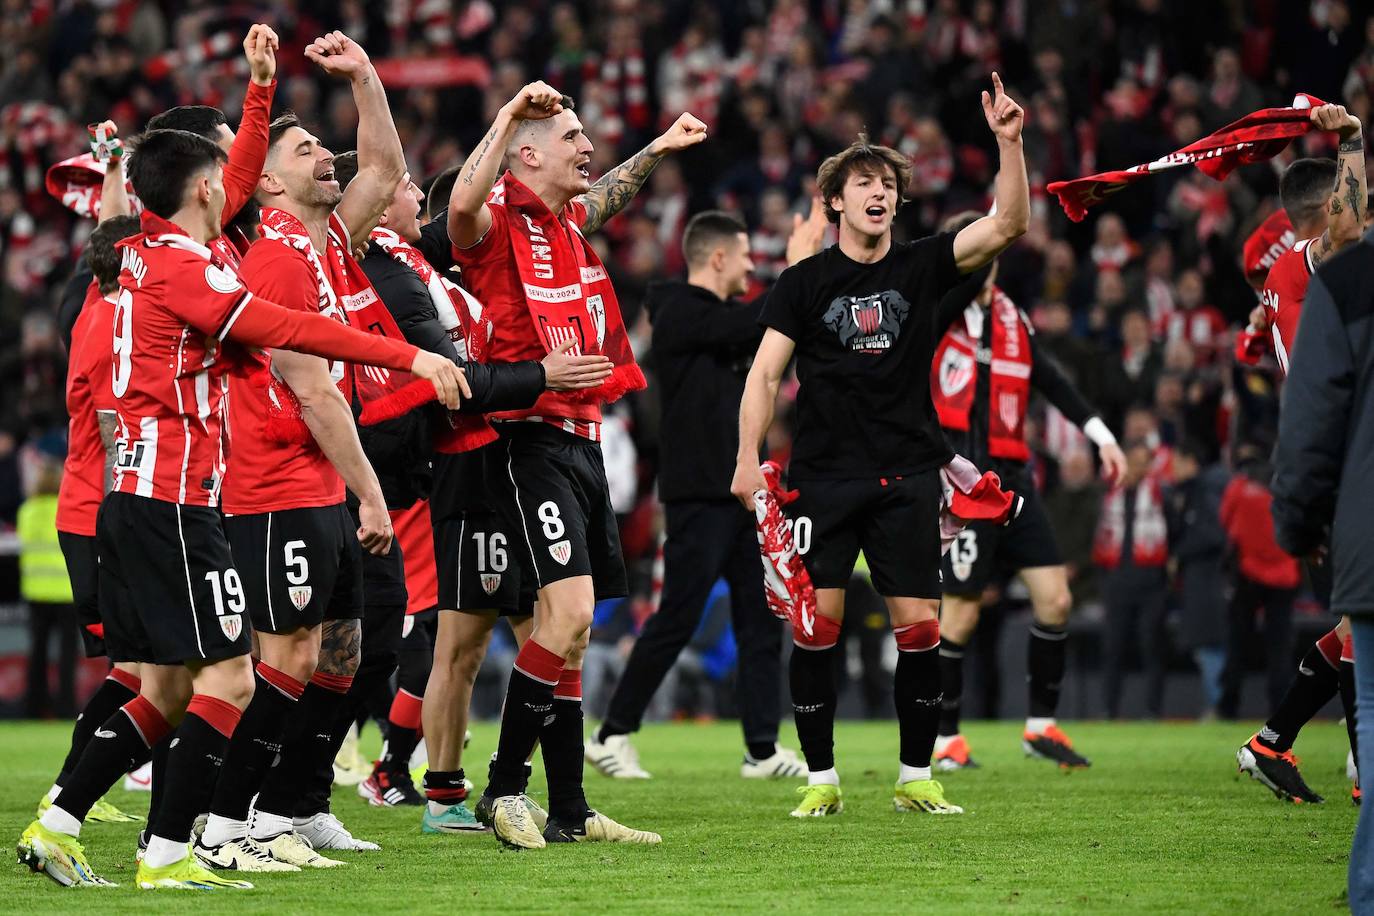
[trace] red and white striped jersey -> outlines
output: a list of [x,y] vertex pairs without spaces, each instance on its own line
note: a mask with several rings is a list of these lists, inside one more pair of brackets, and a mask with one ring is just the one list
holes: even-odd
[[1306,239],[1298,242],[1291,248],[1279,255],[1265,278],[1261,301],[1271,325],[1276,356],[1285,377],[1288,371],[1289,355],[1295,343],[1300,315],[1313,269],[1310,257],[1310,249],[1313,239]]
[[145,211],[142,218],[144,232],[117,243],[123,259],[115,308],[111,386],[118,419],[114,491],[188,505],[216,507],[224,470],[223,413],[230,361],[223,358],[220,343],[252,297],[231,267],[171,223]]

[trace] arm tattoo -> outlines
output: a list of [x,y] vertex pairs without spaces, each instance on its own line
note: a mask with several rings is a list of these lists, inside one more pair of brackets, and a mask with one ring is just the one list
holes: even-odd
[[494,124],[484,139],[483,143],[477,155],[473,157],[462,180],[467,185],[472,185],[475,173],[485,158],[497,135],[497,128]]
[[1339,152],[1358,152],[1363,150],[1363,139],[1362,135],[1358,135],[1350,139],[1339,142]]
[[1347,166],[1345,178],[1346,192],[1345,199],[1351,209],[1353,220],[1358,224],[1362,224],[1361,206],[1363,202],[1361,199],[1360,182],[1353,174],[1353,168]]
[[332,620],[325,621],[322,628],[321,645],[317,670],[329,674],[351,676],[357,671],[361,650],[361,620]]
[[628,204],[640,190],[662,157],[649,153],[647,146],[629,160],[613,169],[596,181],[588,191],[579,198],[586,207],[587,216],[582,228],[583,232],[593,232]]
[[113,411],[97,410],[97,417],[100,437],[105,453],[103,483],[103,493],[109,493],[113,485],[113,471],[117,455],[116,431],[117,425],[117,414]]

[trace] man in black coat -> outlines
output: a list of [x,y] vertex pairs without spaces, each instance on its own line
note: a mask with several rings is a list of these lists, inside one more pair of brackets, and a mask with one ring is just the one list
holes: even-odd
[[[1278,544],[1293,556],[1323,558],[1332,573],[1331,611],[1350,616],[1355,653],[1356,709],[1374,706],[1374,565],[1371,561],[1369,515],[1374,499],[1374,239],[1368,236],[1327,260],[1310,280],[1282,398],[1275,466],[1272,512]],[[1348,895],[1352,913],[1374,912],[1374,814],[1362,807],[1350,857]],[[1360,771],[1367,772],[1364,758],[1374,751],[1374,716],[1358,716]]]
[[[646,301],[653,326],[652,365],[661,403],[659,496],[664,505],[666,534],[662,596],[658,612],[647,620],[613,696],[603,725],[586,740],[586,759],[605,775],[623,778],[649,778],[629,740],[662,680],[700,624],[708,594],[719,577],[726,578],[739,657],[737,691],[746,751],[740,774],[745,777],[800,777],[807,771],[795,752],[779,746],[781,624],[767,609],[754,519],[730,494],[738,443],[737,412],[751,358],[761,338],[757,305],[744,305],[733,298],[746,292],[752,267],[747,229],[736,217],[710,210],[694,216],[685,230],[683,245],[688,268],[687,281],[670,281],[651,287]],[[809,227],[813,236],[824,229],[823,219],[797,225]]]

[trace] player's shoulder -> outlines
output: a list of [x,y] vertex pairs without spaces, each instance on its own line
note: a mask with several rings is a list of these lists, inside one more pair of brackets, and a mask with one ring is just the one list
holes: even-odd
[[260,240],[249,247],[247,254],[243,257],[239,270],[244,278],[258,278],[296,273],[306,276],[312,275],[312,269],[305,254],[288,245],[268,240]]

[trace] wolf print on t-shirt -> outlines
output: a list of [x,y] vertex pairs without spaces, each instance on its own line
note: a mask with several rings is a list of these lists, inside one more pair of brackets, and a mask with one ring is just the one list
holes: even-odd
[[887,290],[882,292],[860,297],[841,296],[834,299],[824,313],[823,321],[839,338],[841,344],[852,352],[878,354],[891,350],[900,335],[902,327],[910,311],[910,303],[896,290]]

